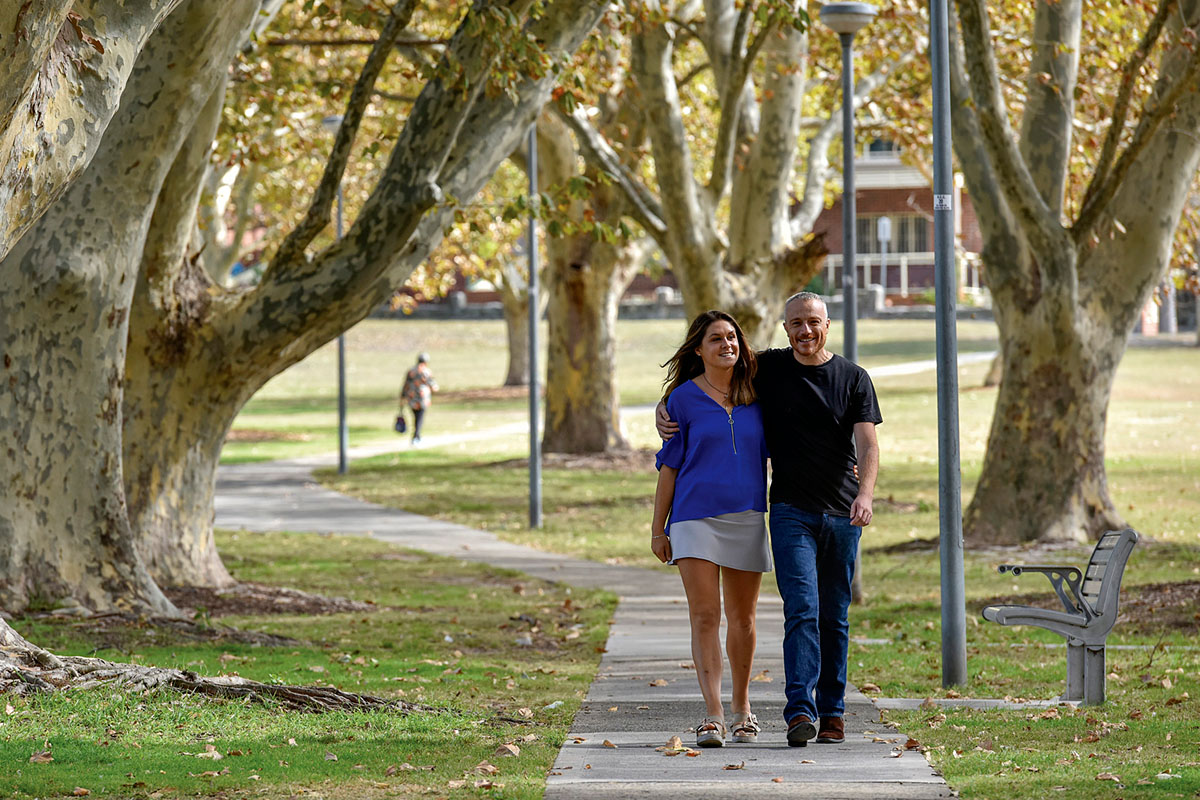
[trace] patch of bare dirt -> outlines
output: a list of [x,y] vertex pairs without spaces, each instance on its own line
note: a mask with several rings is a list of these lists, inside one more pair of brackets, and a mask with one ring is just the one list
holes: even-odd
[[[1200,634],[1200,581],[1185,581],[1122,587],[1117,626],[1134,626],[1142,630],[1182,630]],[[984,606],[1014,604],[1061,610],[1061,603],[1051,591],[1045,593],[997,596],[978,602],[973,609],[978,613]]]
[[171,587],[164,590],[169,599],[187,616],[193,616],[202,611],[210,618],[238,615],[244,616],[282,614],[325,615],[340,613],[354,613],[374,611],[379,607],[373,603],[354,601],[340,597],[327,597],[290,588],[250,582],[246,582],[227,589],[214,589],[199,587]]
[[289,432],[260,429],[231,429],[226,436],[226,442],[246,442],[255,443],[273,441],[308,441],[312,438],[310,434],[298,432]]
[[[548,468],[581,469],[634,472],[654,470],[656,451],[648,449],[630,449],[597,454],[543,453],[543,466]],[[528,464],[528,459],[512,459],[512,460],[488,464],[489,467],[518,468]]]

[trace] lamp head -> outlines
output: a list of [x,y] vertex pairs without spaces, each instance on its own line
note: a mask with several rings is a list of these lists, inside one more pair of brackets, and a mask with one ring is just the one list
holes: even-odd
[[820,8],[819,14],[821,19],[826,25],[837,33],[853,35],[859,30],[873,20],[877,12],[876,7],[868,3],[858,2],[834,2],[827,3]]

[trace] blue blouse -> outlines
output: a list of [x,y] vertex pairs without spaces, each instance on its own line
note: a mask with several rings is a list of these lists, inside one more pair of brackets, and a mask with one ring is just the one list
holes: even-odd
[[697,519],[750,510],[766,512],[766,461],[768,453],[764,435],[761,411],[757,402],[734,407],[731,415],[693,382],[689,381],[672,391],[666,405],[671,418],[679,424],[679,432],[664,444],[656,456],[656,468],[667,466],[678,470],[670,517],[671,522]]

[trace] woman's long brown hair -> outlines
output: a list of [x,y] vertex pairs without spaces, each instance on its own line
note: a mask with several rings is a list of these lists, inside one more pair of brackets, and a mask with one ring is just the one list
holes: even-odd
[[662,400],[664,404],[673,390],[704,373],[704,364],[696,350],[700,347],[710,325],[721,320],[730,323],[735,331],[739,347],[739,357],[733,369],[729,398],[734,405],[744,405],[753,402],[756,397],[752,382],[757,366],[755,354],[747,344],[741,328],[732,316],[719,310],[710,310],[702,313],[693,320],[684,341],[670,359],[663,365],[667,370]]

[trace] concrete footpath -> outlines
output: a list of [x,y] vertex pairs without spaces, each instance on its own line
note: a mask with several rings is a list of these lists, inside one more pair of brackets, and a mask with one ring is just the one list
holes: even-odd
[[[759,608],[759,645],[750,700],[765,729],[757,745],[735,744],[669,757],[659,750],[674,735],[694,745],[689,729],[702,717],[703,707],[691,662],[686,605],[678,576],[640,568],[612,566],[539,551],[501,541],[492,534],[362,502],[320,487],[311,477],[312,468],[333,463],[328,456],[222,467],[217,477],[216,526],[250,530],[364,534],[428,552],[520,570],[537,577],[583,587],[601,587],[618,593],[620,601],[600,669],[547,780],[546,798],[688,798],[699,800],[791,797],[821,800],[837,798],[930,799],[954,796],[918,751],[904,751],[905,735],[880,725],[878,712],[869,699],[852,688],[847,696],[846,743],[788,748],[782,716],[781,604],[768,576]],[[355,458],[396,449],[396,444],[350,451]],[[449,437],[429,436],[426,447],[449,443]],[[730,696],[727,674],[723,696]]]

